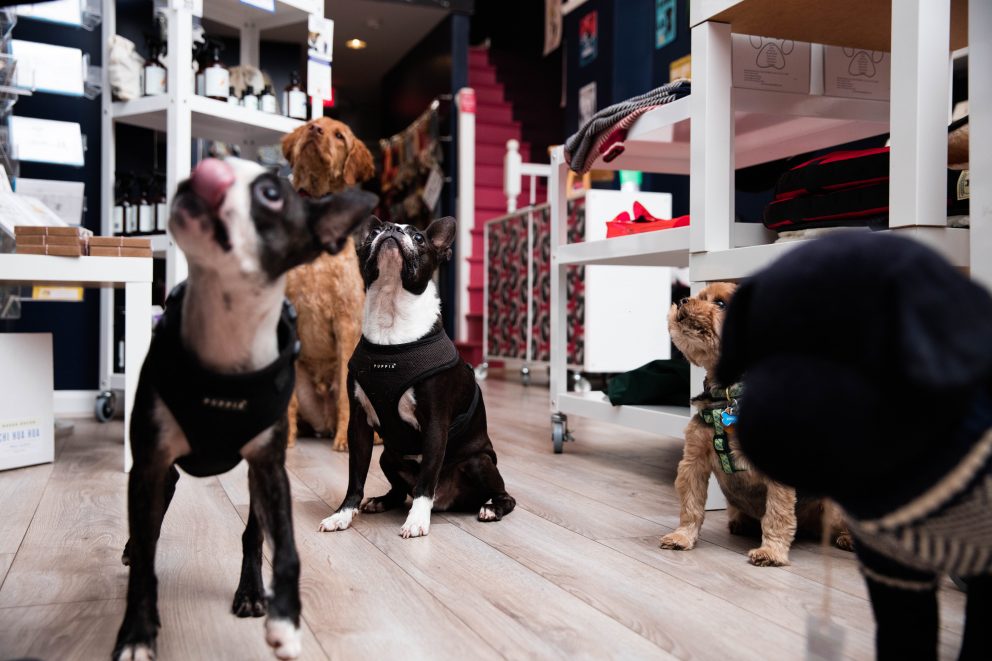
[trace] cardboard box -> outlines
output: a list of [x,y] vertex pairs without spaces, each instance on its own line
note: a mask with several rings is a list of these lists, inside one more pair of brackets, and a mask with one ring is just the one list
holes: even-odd
[[24,235],[70,236],[90,238],[93,234],[92,231],[82,227],[44,226],[37,226],[19,225],[14,228],[16,237]]
[[89,241],[90,247],[125,247],[147,249],[151,249],[151,240],[147,238],[133,237],[124,237],[116,236],[114,237],[94,237]]
[[152,258],[152,252],[150,248],[140,248],[117,246],[119,247],[101,246],[91,246],[90,251],[91,256],[129,257],[143,257]]
[[82,245],[71,246],[65,245],[28,245],[18,244],[16,247],[16,254],[28,254],[73,257],[80,257],[84,255],[84,250]]
[[886,100],[890,99],[891,60],[888,52],[823,45],[823,56],[824,94],[830,96]]
[[52,335],[48,333],[0,333],[0,356],[4,356],[4,377],[0,381],[0,470],[52,462],[54,457],[53,370]]
[[35,246],[46,245],[53,245],[86,246],[89,240],[85,237],[61,235],[22,234],[16,237],[16,241],[17,245],[31,245]]
[[798,93],[810,93],[810,44],[806,42],[733,34],[732,69],[733,83],[734,87]]

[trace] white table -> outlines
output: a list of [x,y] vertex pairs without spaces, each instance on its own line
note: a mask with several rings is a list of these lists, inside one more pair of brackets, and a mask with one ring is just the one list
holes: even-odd
[[123,287],[125,291],[125,369],[123,381],[124,401],[124,470],[130,471],[132,460],[130,446],[130,417],[141,367],[151,342],[151,290],[153,274],[153,259],[128,257],[65,257],[34,255],[0,254],[0,284],[37,285],[55,285],[94,288],[110,288]]

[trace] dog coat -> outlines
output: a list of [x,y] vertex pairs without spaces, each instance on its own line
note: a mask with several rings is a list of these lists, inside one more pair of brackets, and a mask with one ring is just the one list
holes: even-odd
[[182,307],[186,282],[177,286],[168,297],[164,313],[155,328],[149,352],[142,370],[141,381],[150,383],[175,418],[187,439],[192,451],[176,461],[187,472],[196,476],[210,476],[228,471],[241,461],[240,449],[260,433],[273,425],[285,414],[295,386],[295,361],[300,348],[295,325],[296,313],[288,301],[284,302],[278,329],[279,357],[271,364],[255,372],[228,374],[215,372],[203,366],[193,353],[183,347],[180,335]]
[[[384,439],[398,439],[409,433],[411,426],[399,417],[399,402],[406,390],[434,375],[457,366],[462,362],[455,346],[439,324],[430,334],[416,341],[394,345],[380,345],[369,342],[363,335],[349,363],[349,373],[361,387],[376,413],[379,423],[377,430]],[[456,437],[464,430],[475,411],[480,397],[478,385],[473,381],[474,388],[473,399],[468,409],[455,417],[449,429],[449,440]]]

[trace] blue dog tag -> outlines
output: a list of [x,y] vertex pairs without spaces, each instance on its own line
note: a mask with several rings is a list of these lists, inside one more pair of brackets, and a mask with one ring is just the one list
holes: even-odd
[[738,416],[729,409],[723,411],[721,415],[721,422],[724,427],[731,427],[737,422]]

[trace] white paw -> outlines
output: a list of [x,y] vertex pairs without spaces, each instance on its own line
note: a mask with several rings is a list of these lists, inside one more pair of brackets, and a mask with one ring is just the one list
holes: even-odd
[[430,517],[434,499],[423,496],[414,499],[410,512],[404,524],[401,529],[401,537],[406,538],[425,536],[429,534],[430,524]]
[[151,650],[148,646],[141,644],[125,646],[117,658],[117,661],[154,661],[156,657],[155,652]]
[[493,521],[497,518],[495,510],[491,506],[485,505],[479,510],[478,516],[478,521]]
[[301,652],[301,639],[300,630],[290,620],[282,619],[268,619],[266,623],[266,641],[273,649],[275,656],[280,660],[294,659],[298,658]]
[[343,530],[347,529],[350,525],[356,512],[354,508],[342,510],[322,520],[318,529],[319,531],[323,532]]

